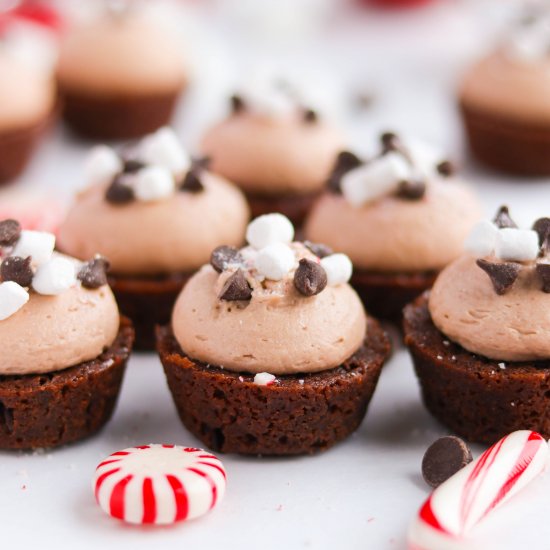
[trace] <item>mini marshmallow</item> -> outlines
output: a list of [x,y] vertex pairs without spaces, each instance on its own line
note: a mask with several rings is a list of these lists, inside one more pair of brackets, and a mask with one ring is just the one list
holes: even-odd
[[13,281],[8,281],[0,283],[0,321],[7,319],[9,317],[18,311],[29,299],[29,293],[21,286]]
[[274,213],[261,216],[253,220],[247,227],[246,238],[249,244],[256,249],[261,249],[273,243],[291,243],[294,237],[294,228],[290,220],[283,215],[278,213]]
[[512,228],[503,228],[498,230],[495,246],[495,254],[497,258],[507,261],[527,261],[536,259],[539,252],[539,240],[537,232],[532,230],[527,230]]
[[419,171],[420,175],[426,178],[431,178],[437,176],[437,165],[444,160],[444,155],[436,148],[429,144],[419,140],[405,141],[405,145],[413,161],[415,168]]
[[259,373],[255,374],[254,379],[254,384],[258,385],[265,386],[273,384],[276,379],[276,377],[272,374],[265,372],[261,372],[263,373]]
[[52,233],[27,230],[23,230],[21,235],[14,248],[12,255],[24,258],[31,256],[33,265],[39,266],[50,260],[55,246],[55,237]]
[[482,220],[474,226],[464,243],[465,250],[479,257],[483,257],[491,255],[494,251],[497,237],[499,230],[496,225],[488,220]]
[[62,257],[55,257],[39,267],[34,276],[32,283],[33,289],[40,294],[47,295],[55,295],[59,294],[73,286],[76,282],[75,264],[71,261]]
[[322,258],[320,262],[322,267],[324,268],[327,276],[327,284],[331,286],[347,283],[351,277],[353,267],[351,261],[347,255],[340,253],[336,253]]
[[147,136],[143,139],[140,145],[140,159],[149,164],[158,165],[162,166],[173,173],[182,173],[188,170],[191,165],[191,160],[183,148],[178,138],[172,129],[168,127],[164,127]]
[[260,250],[256,258],[256,268],[261,275],[268,279],[277,281],[282,279],[294,266],[296,262],[295,254],[289,246],[280,242],[276,242],[268,245]]
[[120,173],[123,169],[123,162],[113,149],[104,145],[100,145],[93,148],[90,152],[84,166],[85,185],[90,185],[103,183],[113,179],[116,174]]
[[351,205],[358,207],[381,196],[393,191],[401,180],[408,179],[411,175],[411,168],[405,159],[401,155],[391,152],[373,161],[348,172],[341,178],[341,189],[344,196]]
[[242,92],[241,96],[247,108],[256,113],[267,117],[274,118],[284,117],[289,115],[296,111],[296,104],[287,92],[276,87],[272,79],[264,80],[257,79],[249,83]]
[[137,199],[145,202],[158,200],[169,197],[173,194],[175,187],[174,178],[171,172],[166,167],[156,165],[154,166],[148,166],[142,169],[135,175],[135,179],[133,183],[134,194]]

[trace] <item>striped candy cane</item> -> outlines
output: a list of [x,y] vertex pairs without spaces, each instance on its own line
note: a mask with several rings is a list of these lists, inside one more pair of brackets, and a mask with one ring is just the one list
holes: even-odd
[[201,516],[216,506],[223,498],[226,485],[226,477],[225,470],[220,460],[213,455],[200,449],[170,445],[151,444],[121,450],[112,454],[97,466],[93,486],[96,499],[101,508],[112,517],[134,524],[168,524]]
[[464,548],[464,539],[475,525],[481,521],[494,509],[518,492],[544,470],[548,453],[548,445],[539,433],[526,430],[514,432],[503,438],[486,451],[477,459],[459,471],[436,489],[433,492],[421,508],[410,528],[408,534],[409,550],[452,550]]

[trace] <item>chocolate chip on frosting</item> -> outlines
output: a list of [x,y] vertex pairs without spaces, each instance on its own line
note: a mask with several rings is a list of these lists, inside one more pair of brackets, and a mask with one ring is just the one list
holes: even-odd
[[143,162],[136,159],[126,159],[124,160],[123,171],[124,173],[129,174],[135,173],[137,172],[146,166],[147,165]]
[[245,110],[245,104],[241,96],[239,95],[235,94],[230,97],[231,108],[233,113],[239,113]]
[[300,260],[299,265],[295,272],[293,281],[296,289],[304,296],[312,296],[320,293],[327,286],[327,275],[323,267],[316,262],[304,258]]
[[380,139],[384,153],[391,151],[400,150],[401,145],[399,137],[395,133],[391,132],[385,132],[381,134]]
[[109,263],[107,259],[102,257],[97,257],[85,263],[78,272],[77,277],[85,288],[95,289],[107,284],[107,276],[106,274],[109,268]]
[[493,221],[496,226],[500,229],[505,228],[517,228],[517,224],[513,221],[509,214],[509,210],[507,206],[501,206],[498,211]]
[[303,243],[305,247],[319,258],[323,258],[332,254],[333,250],[328,246],[324,244],[320,243],[314,243],[310,241],[304,241]]
[[550,218],[543,217],[535,221],[532,227],[533,230],[536,231],[539,237],[539,245],[542,246],[544,245],[550,233]]
[[343,151],[339,153],[328,181],[328,189],[335,193],[341,193],[340,184],[341,178],[348,172],[362,165],[364,163],[354,153],[347,151]]
[[31,286],[33,275],[33,271],[31,265],[31,257],[24,258],[17,256],[12,256],[4,259],[0,267],[0,275],[3,282],[12,281],[23,287],[27,287]]
[[504,262],[500,263],[488,261],[484,259],[478,259],[476,262],[479,267],[487,273],[491,281],[495,291],[499,295],[503,295],[512,287],[518,276],[521,268],[519,264],[511,262]]
[[452,162],[448,160],[445,160],[437,164],[436,168],[439,174],[443,176],[448,177],[452,176],[456,171],[456,168]]
[[119,177],[117,175],[109,187],[106,192],[105,199],[109,202],[113,204],[124,204],[133,201],[135,197],[133,189],[127,185],[121,182]]
[[12,219],[8,219],[0,222],[0,246],[10,246],[14,244],[18,240],[21,233],[22,228],[18,221]]
[[211,266],[219,273],[220,273],[226,269],[228,265],[242,263],[243,259],[238,249],[230,246],[222,245],[215,248],[211,254],[210,261]]
[[426,189],[426,185],[424,182],[420,181],[402,180],[404,181],[399,182],[396,194],[399,197],[404,199],[417,200],[421,198],[425,195]]
[[544,263],[536,263],[536,272],[542,282],[542,290],[546,293],[550,293],[550,264]]
[[252,296],[252,290],[250,287],[242,270],[239,269],[229,277],[222,288],[219,298],[226,301],[241,301],[250,300]]
[[471,452],[466,443],[460,438],[453,436],[446,436],[435,441],[427,450],[422,461],[422,475],[427,484],[433,488],[437,487],[473,460]]
[[304,110],[304,112],[303,117],[305,122],[309,123],[313,123],[318,121],[318,115],[316,111],[312,109],[309,108]]
[[189,192],[194,193],[204,190],[204,187],[199,177],[194,169],[190,169],[186,174],[180,187],[180,190]]

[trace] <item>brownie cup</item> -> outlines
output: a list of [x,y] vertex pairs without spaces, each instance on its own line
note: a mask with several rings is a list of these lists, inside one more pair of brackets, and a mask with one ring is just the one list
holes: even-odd
[[313,242],[321,242],[348,255],[355,266],[351,283],[363,300],[367,310],[377,317],[400,323],[404,306],[431,286],[437,273],[446,265],[462,253],[464,239],[481,214],[478,200],[470,188],[459,179],[452,164],[426,145],[411,141],[405,142],[392,132],[381,135],[381,153],[367,163],[349,151],[340,152],[328,182],[328,190],[315,204],[304,226],[305,237]]
[[208,172],[206,159],[190,159],[171,129],[163,128],[143,139],[120,154],[105,146],[94,148],[87,163],[86,178],[88,186],[78,194],[59,230],[59,249],[78,258],[85,258],[97,252],[109,258],[111,266],[109,280],[122,312],[134,321],[136,333],[136,349],[154,350],[154,325],[168,323],[173,304],[187,278],[208,259],[213,248],[227,241],[232,247],[242,244],[249,215],[246,202],[241,192],[225,180]]
[[240,187],[248,198],[253,217],[272,212],[279,212],[285,215],[297,226],[302,223],[314,200],[321,194],[335,157],[345,144],[342,134],[314,104],[313,99],[306,97],[306,93],[290,83],[257,79],[231,98],[232,111],[229,116],[208,130],[202,140],[202,151],[212,159],[212,169]]
[[294,232],[289,220],[280,214],[270,214],[255,219],[247,229],[248,246],[242,249],[219,247],[213,251],[210,265],[206,265],[188,281],[175,305],[171,325],[157,329],[157,346],[175,404],[184,425],[206,445],[218,451],[257,455],[286,455],[309,454],[329,448],[349,435],[360,425],[375,388],[382,367],[390,352],[389,338],[374,319],[367,320],[359,298],[347,282],[351,273],[351,263],[344,254],[327,254],[323,246],[292,241]]
[[123,139],[140,137],[167,124],[170,120],[178,99],[186,84],[186,70],[181,51],[182,47],[170,26],[144,8],[119,10],[117,5],[111,10],[107,9],[97,17],[80,24],[69,30],[62,41],[57,71],[57,79],[64,106],[64,118],[71,128],[85,137],[96,139]]
[[84,263],[54,252],[55,238],[53,234],[22,229],[16,220],[3,220],[0,225],[0,340],[2,347],[0,362],[0,449],[25,449],[56,446],[85,438],[100,429],[109,419],[115,406],[134,335],[131,321],[121,318],[113,295],[107,284],[106,259],[98,257]]
[[405,308],[404,319],[405,340],[413,359],[426,407],[441,422],[455,432],[471,441],[490,444],[512,431],[523,429],[536,430],[546,437],[550,436],[550,349],[547,333],[550,307],[549,266],[545,241],[550,220],[542,219],[535,226],[538,232],[488,222],[478,225],[467,243],[470,253],[456,260],[439,275],[432,290]]
[[549,82],[550,46],[547,29],[550,18],[550,11],[545,7],[535,16],[522,19],[510,32],[506,40],[492,52],[473,65],[465,74],[459,90],[459,102],[466,133],[472,153],[482,162],[494,168],[508,173],[529,176],[544,176],[550,174],[550,159],[548,153],[550,146],[550,106],[546,91]]

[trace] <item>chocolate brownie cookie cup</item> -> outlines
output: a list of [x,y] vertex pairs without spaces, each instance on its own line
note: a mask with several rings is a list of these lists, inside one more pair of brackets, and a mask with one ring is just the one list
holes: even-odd
[[475,227],[467,242],[468,253],[456,260],[439,275],[432,290],[405,308],[404,320],[405,340],[413,359],[426,407],[440,421],[458,434],[472,441],[491,444],[507,433],[521,429],[533,429],[550,438],[550,258],[548,253],[550,218],[537,219],[532,230],[518,229],[505,210],[501,209],[494,222],[483,221]]
[[202,151],[212,159],[212,169],[236,184],[245,192],[250,205],[253,217],[272,212],[279,212],[287,216],[296,226],[300,225],[315,199],[321,194],[335,158],[345,144],[342,134],[304,94],[292,88],[289,84],[262,80],[251,83],[231,99],[232,112],[227,118],[208,130],[202,141]]
[[221,247],[214,250],[210,265],[206,265],[189,280],[176,302],[171,324],[157,330],[157,346],[177,409],[184,425],[207,446],[218,451],[245,454],[287,455],[308,454],[327,449],[351,434],[361,423],[390,349],[389,339],[374,319],[366,316],[360,300],[347,282],[351,273],[351,261],[343,254],[325,255],[324,247],[293,241],[293,228],[289,220],[279,213],[258,217],[249,225],[247,233],[248,246],[242,249]]
[[485,164],[508,173],[529,176],[550,176],[550,102],[546,91],[550,83],[550,40],[547,27],[550,23],[550,8],[541,6],[537,12],[521,19],[498,48],[480,60],[465,73],[459,92],[459,101],[467,137],[473,154]]
[[53,447],[85,438],[99,430],[109,419],[114,409],[133,340],[133,331],[130,321],[120,317],[114,296],[108,286],[105,271],[107,263],[104,258],[96,257],[84,263],[54,252],[55,236],[49,233],[23,230],[16,220],[5,220],[0,223],[0,343],[2,350],[0,357],[0,449],[23,449]]
[[57,80],[64,106],[63,114],[70,127],[81,135],[95,139],[123,139],[140,137],[169,123],[177,101],[187,82],[185,63],[181,53],[182,47],[170,27],[143,7],[134,7],[121,10],[118,2],[113,10],[107,10],[85,22],[76,25],[68,31],[61,44],[57,73]]
[[312,241],[325,243],[333,249],[348,254],[355,268],[350,282],[362,298],[368,311],[378,317],[400,322],[403,306],[431,286],[438,272],[463,252],[463,240],[481,215],[477,198],[471,189],[458,178],[451,163],[423,143],[402,141],[396,134],[386,133],[381,136],[382,151],[378,156],[366,162],[349,152],[341,152],[329,181],[329,191],[315,204],[305,224],[305,236]]
[[243,243],[249,213],[245,198],[239,190],[220,177],[210,173],[205,159],[190,159],[171,129],[163,128],[119,154],[107,146],[94,147],[87,164],[87,186],[76,198],[59,230],[59,249],[82,260],[97,252],[109,258],[111,263],[109,280],[122,312],[133,320],[136,332],[136,349],[154,349],[154,325],[169,322],[173,304],[187,278],[207,261],[213,248],[223,243],[238,246]]

